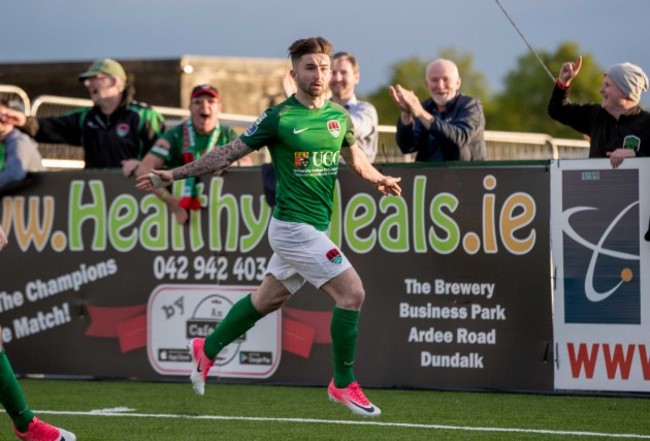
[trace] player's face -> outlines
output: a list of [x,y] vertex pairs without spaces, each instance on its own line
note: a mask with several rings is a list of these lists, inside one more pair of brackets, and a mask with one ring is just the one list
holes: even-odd
[[321,97],[328,89],[331,77],[331,66],[330,57],[324,54],[306,54],[301,57],[294,67],[292,75],[299,90],[313,97]]
[[442,106],[455,97],[460,87],[461,81],[457,71],[454,66],[448,63],[435,63],[429,67],[426,73],[425,82],[426,86],[429,91],[432,98],[437,105]]
[[348,100],[354,93],[355,87],[359,82],[359,76],[358,72],[355,73],[354,68],[348,59],[337,59],[332,64],[332,75],[330,83],[330,87],[333,96],[341,100]]
[[190,112],[193,126],[199,134],[210,134],[217,124],[221,108],[221,103],[219,99],[207,94],[203,94],[191,99],[190,106]]
[[607,111],[611,113],[623,108],[627,99],[623,92],[620,89],[608,76],[605,76],[603,85],[599,91],[602,97],[602,101],[601,106]]

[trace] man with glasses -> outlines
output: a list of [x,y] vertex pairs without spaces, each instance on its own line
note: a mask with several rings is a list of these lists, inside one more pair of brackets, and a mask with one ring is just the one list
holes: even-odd
[[28,117],[20,112],[0,105],[0,120],[12,124],[33,137],[37,142],[66,144],[83,147],[85,152],[85,165],[86,169],[97,168],[122,168],[126,175],[132,174],[142,158],[148,151],[164,130],[163,117],[155,110],[143,103],[133,101],[134,89],[127,81],[127,75],[121,64],[112,59],[101,59],[94,62],[89,69],[79,75],[79,80],[87,87],[90,99],[95,103],[93,107],[77,109],[60,116],[41,118]]

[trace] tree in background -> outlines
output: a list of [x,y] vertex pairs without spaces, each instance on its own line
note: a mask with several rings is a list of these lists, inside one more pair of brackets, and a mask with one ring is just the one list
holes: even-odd
[[[547,107],[554,84],[533,53],[529,53],[517,59],[517,67],[506,75],[503,89],[486,108],[486,130],[545,133],[558,138],[579,138],[583,136],[571,128],[553,121],[547,114]],[[557,76],[563,62],[577,60],[578,55],[582,55],[583,59],[581,71],[571,86],[569,97],[573,103],[598,103],[602,100],[599,91],[602,85],[604,69],[600,67],[591,54],[582,54],[577,43],[565,42],[552,54],[543,51],[537,52],[553,75]]]
[[[478,98],[484,104],[486,115],[491,103],[487,81],[485,75],[474,68],[474,60],[472,55],[459,53],[455,48],[449,47],[440,51],[439,56],[426,60],[414,57],[393,64],[390,68],[392,73],[389,85],[400,84],[404,87],[413,90],[422,101],[430,96],[425,86],[425,69],[430,62],[438,58],[445,58],[454,61],[458,67],[462,80],[461,93]],[[399,115],[399,110],[389,95],[388,90],[388,85],[381,87],[367,96],[363,97],[374,105],[378,112],[380,124],[395,125]]]
[[389,68],[392,73],[390,79],[389,84],[381,86],[369,95],[364,98],[375,106],[378,112],[379,124],[394,125],[399,117],[399,110],[390,96],[388,90],[388,85],[400,84],[404,87],[414,90],[418,97],[422,97],[426,96],[426,90],[424,84],[424,70],[428,62],[418,58],[414,57],[392,64]]

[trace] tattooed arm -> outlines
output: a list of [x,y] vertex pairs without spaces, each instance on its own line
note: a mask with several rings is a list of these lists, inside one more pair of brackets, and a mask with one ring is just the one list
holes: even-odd
[[192,162],[171,170],[151,170],[151,173],[138,177],[136,181],[136,188],[146,191],[151,191],[156,188],[170,185],[176,180],[180,180],[189,177],[217,173],[228,167],[232,163],[254,151],[238,138],[225,145],[217,148],[207,154]]
[[172,170],[172,175],[175,180],[179,180],[194,176],[217,173],[228,167],[232,163],[254,151],[238,138],[237,139],[221,147],[217,147],[199,159]]

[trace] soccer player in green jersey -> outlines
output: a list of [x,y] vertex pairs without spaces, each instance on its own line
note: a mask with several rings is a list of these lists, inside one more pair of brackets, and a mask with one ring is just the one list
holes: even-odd
[[[11,420],[15,434],[19,439],[29,441],[75,441],[76,437],[73,433],[51,425],[37,418],[28,405],[14,372],[0,338],[0,403]],[[0,225],[0,251],[8,243],[7,236]],[[0,327],[0,336],[3,331]]]
[[[13,369],[0,339],[0,403],[11,420],[13,429],[18,439],[28,441],[75,441],[76,437],[72,432],[56,427],[43,421],[36,417],[34,413],[28,405],[23,393],[22,389],[15,376]],[[0,239],[0,249],[3,244],[1,237]],[[0,227],[0,237],[3,234]]]
[[380,416],[381,410],[367,399],[355,378],[353,369],[357,342],[357,325],[365,294],[361,279],[346,257],[327,235],[332,209],[333,193],[339,165],[339,155],[343,157],[348,167],[377,188],[383,195],[401,195],[400,179],[384,175],[374,168],[354,140],[354,131],[350,117],[343,107],[326,99],[324,95],[330,82],[332,45],[320,36],[295,41],[288,49],[292,64],[291,74],[297,86],[296,94],[262,114],[241,137],[221,148],[214,150],[196,161],[171,170],[157,170],[136,180],[136,188],[149,192],[180,179],[218,172],[240,158],[264,146],[268,147],[277,176],[276,204],[269,227],[269,243],[274,251],[259,289],[233,305],[228,314],[208,337],[191,339],[190,352],[194,368],[190,376],[196,394],[203,395],[208,372],[220,350],[253,327],[258,320],[281,307],[307,281],[329,295],[335,302],[331,323],[334,374],[328,388],[329,399],[342,403],[356,414],[364,416]]

